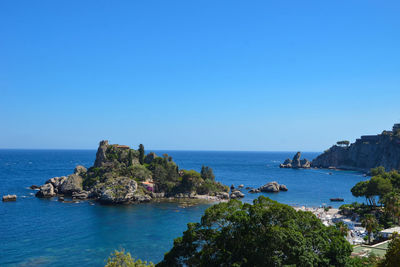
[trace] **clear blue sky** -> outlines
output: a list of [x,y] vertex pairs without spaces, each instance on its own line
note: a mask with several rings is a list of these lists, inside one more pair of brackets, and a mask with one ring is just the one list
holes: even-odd
[[322,151],[340,139],[353,140],[363,134],[376,134],[400,121],[400,1],[320,1],[186,1],[100,1],[39,1],[4,0],[0,5],[0,148],[96,148],[100,140],[108,138],[111,142],[135,146],[141,143],[152,149],[235,150],[281,150]]

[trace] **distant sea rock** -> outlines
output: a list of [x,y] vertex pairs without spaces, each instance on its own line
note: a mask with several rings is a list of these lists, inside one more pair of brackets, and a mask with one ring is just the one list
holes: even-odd
[[380,134],[376,135],[368,135],[362,136],[353,143],[349,145],[334,145],[312,161],[311,167],[322,168],[353,170],[368,172],[372,168],[383,166],[388,171],[395,169],[396,170],[400,170],[400,124],[394,124],[392,131],[384,131]]
[[311,166],[311,162],[306,159],[300,159],[301,157],[301,152],[297,152],[294,156],[292,160],[291,159],[287,159],[278,167],[283,168],[291,168],[295,169],[302,168],[310,168]]
[[8,202],[15,201],[17,200],[17,196],[15,195],[5,195],[2,197],[2,201],[4,202]]

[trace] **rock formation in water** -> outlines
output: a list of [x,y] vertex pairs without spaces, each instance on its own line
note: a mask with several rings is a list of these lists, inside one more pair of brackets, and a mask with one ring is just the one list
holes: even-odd
[[[175,162],[166,154],[159,158],[155,153],[149,153],[145,158],[143,166],[139,162],[139,152],[127,146],[119,145],[111,145],[106,141],[101,141],[98,148],[94,165],[88,169],[82,166],[77,166],[72,175],[50,178],[45,184],[41,186],[36,194],[37,197],[48,198],[58,196],[62,202],[65,196],[75,199],[92,199],[105,204],[136,203],[149,201],[156,198],[189,198],[214,200],[229,199],[229,188],[207,177],[204,177],[198,172],[179,169]],[[36,186],[32,186],[31,189],[36,189]]]
[[288,188],[283,184],[279,184],[275,181],[271,182],[270,182],[258,188],[258,192],[275,192],[284,191],[288,191]]
[[310,168],[311,162],[306,159],[304,159],[300,160],[301,156],[301,152],[297,152],[291,161],[291,159],[287,159],[278,167],[283,168],[292,168],[296,169],[301,168]]
[[2,201],[4,202],[8,202],[15,201],[17,200],[17,196],[15,195],[5,195],[2,197]]
[[327,150],[312,161],[311,166],[318,168],[333,168],[351,170],[355,170],[367,172],[372,168],[383,166],[388,171],[393,170],[400,170],[400,124],[394,124],[392,131],[384,131],[380,134],[376,135],[370,135],[362,136],[350,145],[342,145],[344,141],[338,143]]

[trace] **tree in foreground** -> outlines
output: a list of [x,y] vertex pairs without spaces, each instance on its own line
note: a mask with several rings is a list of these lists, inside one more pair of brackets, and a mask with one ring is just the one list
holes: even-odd
[[340,231],[333,226],[327,227],[323,225],[319,219],[310,212],[296,211],[291,207],[262,196],[253,201],[253,205],[234,200],[212,206],[205,211],[200,223],[189,223],[188,228],[181,237],[175,239],[173,248],[165,255],[163,261],[156,266],[281,266],[285,265],[306,266],[345,266],[351,253],[351,246],[345,239]]
[[104,267],[154,267],[154,264],[150,262],[148,263],[144,261],[143,263],[141,260],[136,260],[132,258],[129,252],[125,253],[125,251],[124,250],[118,251],[116,250],[115,252],[111,254],[107,261],[107,263]]
[[389,244],[388,249],[385,255],[385,257],[378,266],[383,267],[396,267],[400,266],[400,236],[396,234],[392,240]]

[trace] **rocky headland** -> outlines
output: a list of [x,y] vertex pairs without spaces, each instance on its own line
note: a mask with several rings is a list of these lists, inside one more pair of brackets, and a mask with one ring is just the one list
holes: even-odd
[[309,168],[311,167],[311,163],[309,160],[305,159],[301,159],[301,152],[297,152],[293,158],[292,160],[288,158],[278,167],[283,168],[291,168],[295,169],[304,168]]
[[30,186],[37,191],[36,196],[42,198],[58,197],[62,202],[66,196],[76,200],[94,200],[104,204],[123,204],[148,202],[154,199],[180,199],[184,198],[216,201],[229,199],[229,187],[215,181],[215,177],[211,168],[203,166],[201,173],[191,170],[179,169],[178,165],[165,153],[161,158],[152,152],[145,156],[143,145],[136,150],[126,146],[108,143],[108,141],[101,141],[98,148],[94,165],[87,169],[83,166],[77,166],[71,175],[48,179],[43,186]]
[[354,170],[368,172],[372,168],[383,166],[387,171],[394,170],[400,170],[400,124],[395,124],[392,129],[392,131],[384,131],[380,134],[374,135],[368,135],[362,136],[353,143],[351,144],[347,141],[340,141],[320,155],[311,162],[311,167],[320,168],[332,168],[348,170]]

